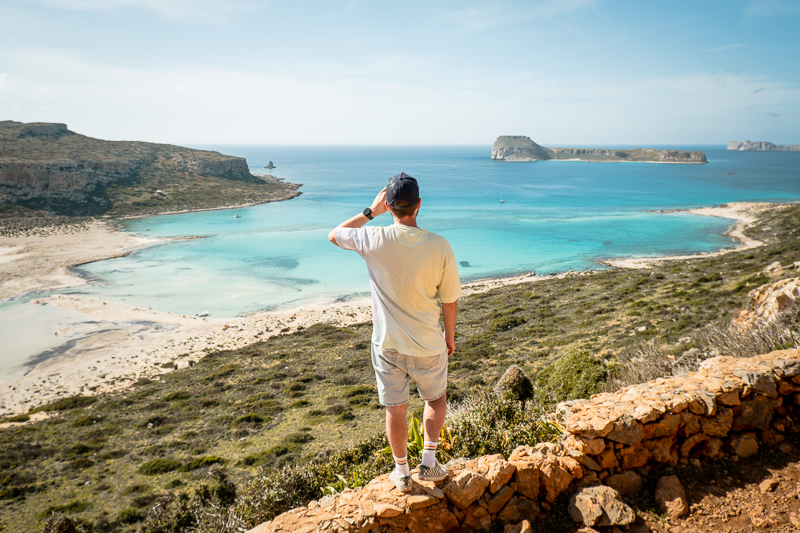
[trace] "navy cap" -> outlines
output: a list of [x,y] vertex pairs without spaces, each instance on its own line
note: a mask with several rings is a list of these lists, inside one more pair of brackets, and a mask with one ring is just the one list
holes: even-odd
[[419,200],[419,187],[416,179],[402,172],[390,178],[386,190],[386,201],[389,206],[397,208],[415,206]]

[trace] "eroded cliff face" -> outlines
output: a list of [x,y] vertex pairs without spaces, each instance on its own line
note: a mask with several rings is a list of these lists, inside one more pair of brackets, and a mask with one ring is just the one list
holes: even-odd
[[791,151],[793,152],[800,151],[800,145],[776,145],[770,142],[755,142],[746,140],[744,141],[731,141],[728,145],[727,150],[740,151]]
[[547,150],[534,142],[528,136],[499,136],[493,146],[491,158],[494,160],[517,161],[529,161],[546,160],[551,158]]
[[652,149],[631,149],[627,150],[611,149],[577,148],[548,148],[540,146],[525,136],[500,136],[493,145],[492,160],[517,161],[561,160],[598,161],[626,161],[700,164],[707,163],[705,153],[698,151],[660,150]]
[[158,172],[178,179],[182,176],[206,176],[262,185],[265,181],[250,174],[246,160],[209,151],[196,150],[170,145],[124,141],[106,141],[83,136],[70,131],[65,124],[32,123],[26,124],[3,120],[0,124],[0,203],[46,210],[59,215],[83,216],[104,214],[111,206],[107,190],[112,185],[132,185],[138,183],[144,171]]

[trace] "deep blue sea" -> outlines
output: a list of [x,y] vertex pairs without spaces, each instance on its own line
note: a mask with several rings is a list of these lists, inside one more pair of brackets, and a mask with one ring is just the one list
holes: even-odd
[[[651,210],[704,206],[742,200],[800,200],[800,153],[730,152],[719,146],[674,147],[704,150],[710,162],[706,165],[627,163],[543,162],[515,163],[491,161],[491,146],[382,147],[244,146],[197,146],[247,158],[253,173],[270,173],[289,182],[302,183],[300,198],[247,208],[155,217],[126,222],[124,230],[153,237],[203,236],[208,238],[153,246],[128,257],[88,264],[78,271],[94,283],[65,292],[88,294],[134,305],[185,314],[208,311],[214,316],[235,316],[264,309],[327,301],[368,292],[365,265],[355,253],[342,251],[326,241],[329,229],[365,208],[391,175],[403,171],[417,178],[421,187],[422,206],[419,225],[444,236],[452,243],[463,281],[535,271],[539,274],[600,268],[595,259],[705,252],[732,246],[731,240],[722,235],[732,222],[722,219],[684,214],[660,214]],[[387,224],[392,221],[386,214],[371,224]],[[271,159],[277,168],[269,172],[262,168]]]
[[[330,228],[365,209],[390,176],[403,171],[417,178],[421,187],[422,207],[418,221],[422,227],[447,237],[454,249],[462,281],[534,271],[538,274],[604,268],[596,263],[597,259],[706,252],[735,246],[723,233],[734,221],[679,213],[662,214],[652,211],[713,205],[736,201],[800,201],[800,153],[731,152],[723,146],[673,146],[668,148],[703,150],[710,163],[706,165],[627,163],[544,162],[514,163],[491,161],[491,146],[383,147],[244,146],[194,146],[246,158],[254,173],[269,173],[290,182],[303,183],[301,197],[247,208],[153,217],[124,222],[124,230],[149,237],[203,236],[207,238],[164,243],[141,250],[127,257],[93,263],[77,269],[91,284],[59,292],[84,294],[142,307],[190,315],[208,311],[215,317],[233,317],[260,310],[327,302],[369,293],[366,269],[358,255],[338,249],[326,240]],[[25,305],[30,296],[0,303],[0,381],[12,379],[22,371],[20,364],[33,354],[62,342],[51,334],[58,324],[79,323],[87,317],[54,308]],[[386,214],[369,224],[390,224]],[[277,168],[268,172],[263,168],[271,159]]]

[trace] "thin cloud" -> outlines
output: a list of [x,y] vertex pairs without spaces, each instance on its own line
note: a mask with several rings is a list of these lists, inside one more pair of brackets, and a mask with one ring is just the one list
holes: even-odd
[[222,13],[221,9],[244,21],[243,17],[227,3],[220,0],[216,0],[217,8],[212,2],[205,2],[201,4],[193,0],[27,0],[31,3],[37,3],[46,7],[68,11],[112,13],[121,13],[138,11],[155,13],[159,16],[174,19],[181,19],[200,20],[206,22],[218,22],[222,19],[226,18]]
[[795,0],[757,0],[749,3],[745,9],[745,17],[766,18],[780,16],[800,14],[800,3]]
[[779,117],[783,116],[777,113],[768,113],[767,115],[771,117],[777,118],[781,118]]
[[714,53],[728,50],[738,48],[744,47],[744,44],[733,43],[722,46],[703,50],[705,52],[710,53]]
[[762,87],[753,91],[751,94],[752,95],[762,92],[766,90],[766,88]]

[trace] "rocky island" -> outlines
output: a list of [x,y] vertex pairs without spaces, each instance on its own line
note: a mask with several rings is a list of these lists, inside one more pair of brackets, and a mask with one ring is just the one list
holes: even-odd
[[739,151],[772,151],[795,152],[800,152],[800,145],[776,145],[770,142],[760,141],[753,141],[746,140],[742,141],[730,141],[726,150]]
[[494,143],[491,156],[492,160],[511,161],[566,160],[577,161],[610,162],[622,161],[668,163],[699,164],[707,163],[705,154],[700,151],[691,151],[652,149],[623,149],[565,148],[547,148],[539,145],[526,136],[500,136]]
[[221,154],[217,152],[191,149],[172,145],[130,141],[109,141],[92,138],[70,131],[65,124],[0,121],[0,213],[5,218],[28,215],[33,211],[51,215],[72,216],[132,216],[248,205],[297,197],[299,185],[282,182],[271,176],[256,176],[251,174],[245,159]]

